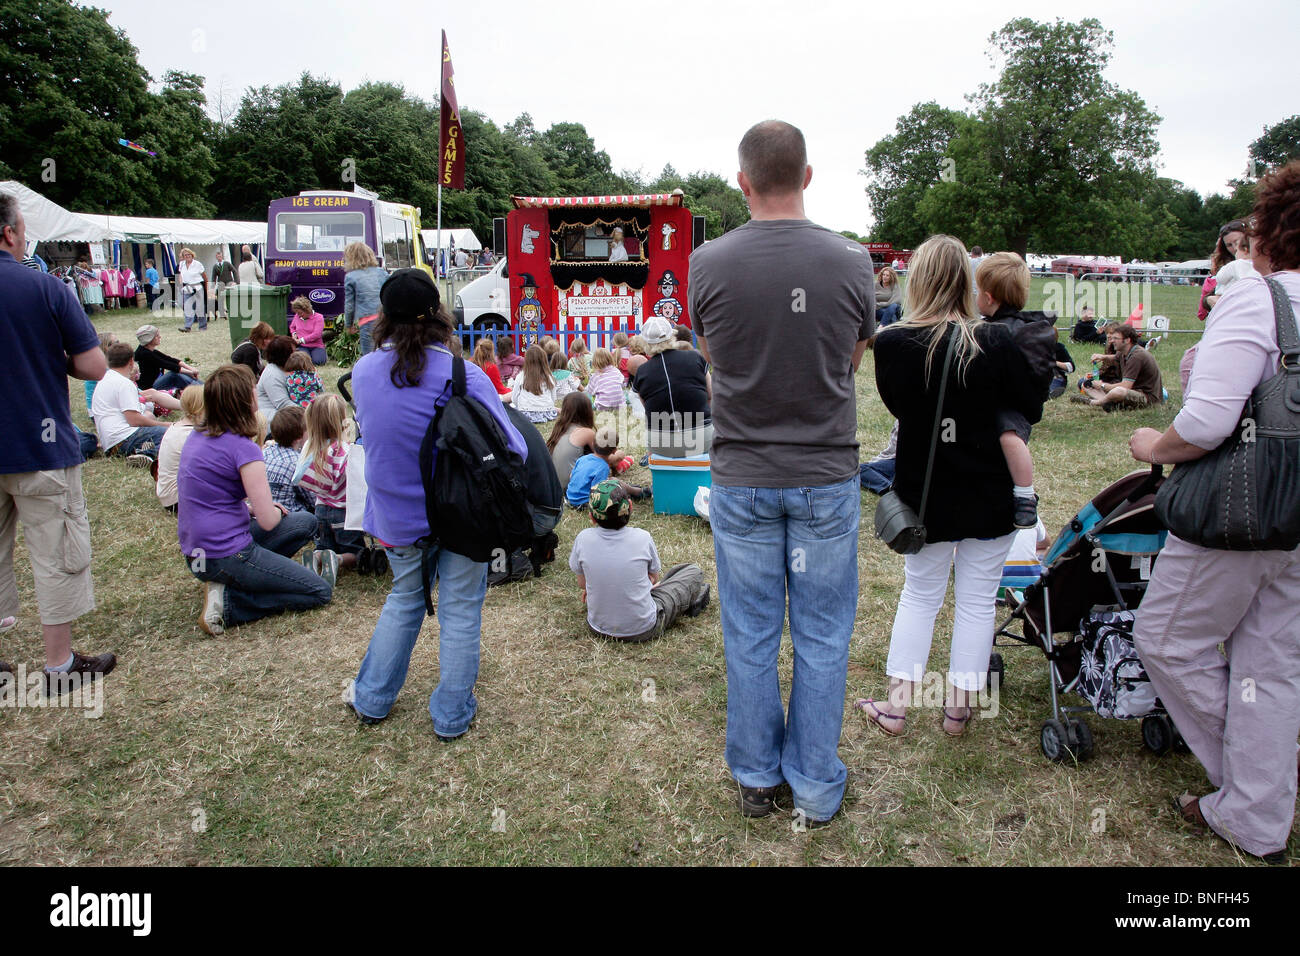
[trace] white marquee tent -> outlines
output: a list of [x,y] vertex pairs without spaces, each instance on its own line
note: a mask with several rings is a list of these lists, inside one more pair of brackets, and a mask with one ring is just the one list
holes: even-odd
[[[441,248],[446,249],[454,238],[455,248],[470,251],[476,251],[484,248],[471,229],[453,229],[443,228],[441,235]],[[437,229],[422,229],[421,234],[427,249],[433,250],[437,245],[438,233]]]
[[0,191],[17,196],[25,223],[29,252],[37,243],[61,241],[74,242],[97,242],[113,238],[110,229],[102,223],[95,223],[67,210],[16,181],[0,181]]

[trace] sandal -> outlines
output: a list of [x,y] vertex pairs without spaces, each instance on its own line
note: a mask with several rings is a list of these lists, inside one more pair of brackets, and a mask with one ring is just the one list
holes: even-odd
[[[941,727],[946,735],[953,738],[960,737],[965,733],[969,722],[975,713],[972,707],[967,707],[967,713],[965,717],[958,717],[950,714],[946,707],[942,709]],[[944,721],[951,721],[952,723],[960,725],[961,729],[954,733],[950,731],[944,725]]]
[[[854,708],[864,713],[869,721],[873,724],[885,735],[891,737],[900,737],[905,736],[905,729],[902,725],[906,719],[906,715],[894,715],[883,712],[876,705],[876,700],[867,698],[855,701]],[[897,731],[891,730],[881,721],[885,720],[898,721],[901,728]]]

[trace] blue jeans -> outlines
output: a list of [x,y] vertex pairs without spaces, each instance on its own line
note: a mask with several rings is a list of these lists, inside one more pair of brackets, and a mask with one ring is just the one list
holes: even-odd
[[326,349],[322,347],[308,347],[299,345],[296,350],[304,352],[308,355],[314,365],[318,366],[322,366],[326,364],[328,359]]
[[[710,501],[728,682],[726,759],[735,779],[744,787],[770,787],[786,781],[792,788],[795,806],[813,820],[828,820],[840,807],[848,772],[837,751],[842,724],[848,653],[855,619],[858,591],[859,477],[826,487],[764,488],[713,485]],[[783,708],[777,664],[788,597],[794,661],[788,720]]]
[[373,340],[371,334],[371,329],[373,322],[359,326],[359,355],[364,355],[374,350]]
[[346,514],[345,509],[328,506],[317,501],[313,512],[317,520],[317,528],[315,540],[317,549],[331,550],[340,555],[349,554],[359,554],[365,547],[363,532],[344,528]]
[[159,446],[167,430],[167,426],[142,426],[137,428],[124,440],[112,450],[125,456],[137,454],[143,454],[157,461]]
[[862,486],[878,495],[882,494],[892,486],[895,475],[896,463],[894,459],[884,459],[876,461],[861,463],[860,468],[860,478]]
[[197,378],[178,372],[165,371],[160,374],[151,387],[161,390],[165,389],[184,388],[190,385],[202,384]]
[[80,430],[74,425],[78,436],[81,454],[84,460],[90,458],[98,448],[97,434],[93,431],[88,433]]
[[898,303],[891,303],[877,310],[876,318],[878,327],[882,328],[899,320],[901,313],[901,305]]
[[[436,550],[433,555],[438,581],[439,682],[428,703],[435,732],[446,738],[465,733],[478,708],[473,690],[479,669],[481,616],[486,587],[488,565],[445,550]],[[421,550],[411,545],[386,549],[393,576],[393,586],[380,615],[355,682],[354,708],[361,714],[382,719],[388,715],[406,678],[411,656],[425,618]]]
[[332,588],[323,578],[292,558],[315,535],[316,517],[304,511],[284,515],[274,529],[264,532],[253,519],[250,528],[254,542],[236,554],[220,558],[209,558],[200,566],[195,556],[186,555],[185,559],[193,575],[201,581],[225,584],[223,615],[225,625],[232,626],[253,621],[288,610],[305,610],[328,604],[332,597]]

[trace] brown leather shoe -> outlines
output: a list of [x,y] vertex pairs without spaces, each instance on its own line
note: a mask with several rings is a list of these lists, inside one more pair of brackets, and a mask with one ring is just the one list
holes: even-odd
[[95,680],[102,675],[107,675],[115,668],[117,661],[115,654],[107,653],[94,657],[87,657],[73,649],[73,663],[67,672],[45,672],[45,693],[47,697],[60,696]]
[[[1175,808],[1183,820],[1202,830],[1218,835],[1208,824],[1199,806],[1199,798],[1185,792],[1174,799]],[[1259,855],[1252,854],[1242,849],[1229,841],[1225,840],[1229,845],[1247,855],[1260,860],[1269,865],[1283,865],[1287,863],[1287,852],[1285,848]]]

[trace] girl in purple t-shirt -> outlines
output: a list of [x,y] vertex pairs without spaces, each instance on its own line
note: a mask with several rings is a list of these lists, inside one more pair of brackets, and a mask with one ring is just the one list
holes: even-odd
[[317,521],[312,513],[288,513],[272,499],[261,450],[253,439],[258,434],[254,381],[245,366],[225,365],[213,372],[203,384],[206,423],[193,431],[182,452],[178,473],[178,534],[180,546],[192,575],[208,584],[200,625],[209,635],[220,635],[226,627],[246,623],[285,610],[309,609],[329,603],[333,592],[332,567],[317,575],[291,557],[314,536]]

